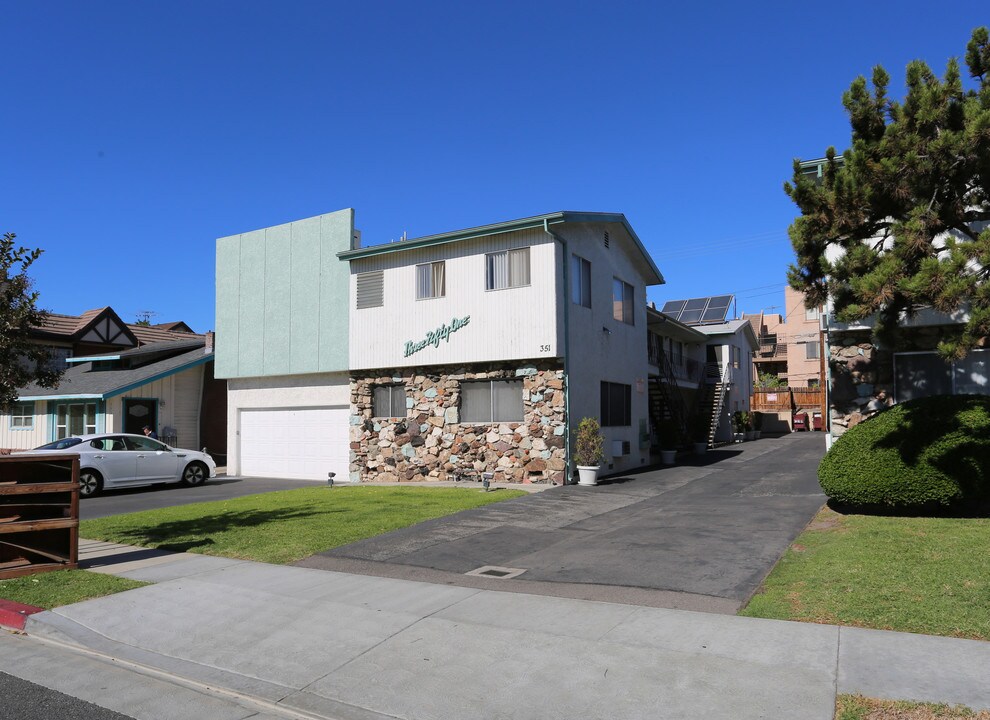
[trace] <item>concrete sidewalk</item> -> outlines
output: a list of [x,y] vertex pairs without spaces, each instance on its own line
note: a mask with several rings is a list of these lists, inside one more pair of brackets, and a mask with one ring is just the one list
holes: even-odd
[[975,708],[990,708],[990,643],[501,592],[495,579],[487,590],[190,555],[132,557],[119,566],[104,562],[103,570],[157,584],[31,616],[26,624],[29,635],[75,645],[255,699],[279,709],[342,720],[472,718],[777,718],[832,719],[836,693],[966,704]]

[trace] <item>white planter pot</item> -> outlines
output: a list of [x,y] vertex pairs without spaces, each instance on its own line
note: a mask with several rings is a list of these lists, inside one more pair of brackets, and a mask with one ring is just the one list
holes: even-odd
[[599,469],[599,466],[577,466],[579,476],[579,480],[578,484],[584,486],[593,486],[597,485],[597,477]]
[[733,437],[734,437],[734,442],[739,443],[743,442],[745,439],[745,434],[743,433],[735,433]]
[[693,454],[698,455],[704,455],[707,451],[707,442],[694,442],[692,445]]
[[676,462],[676,450],[665,450],[661,449],[660,452],[661,457],[661,461],[663,465],[674,465]]

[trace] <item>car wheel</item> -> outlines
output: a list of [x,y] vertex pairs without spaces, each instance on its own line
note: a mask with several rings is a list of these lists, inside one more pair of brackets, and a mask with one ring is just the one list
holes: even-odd
[[93,496],[102,491],[103,485],[102,478],[94,470],[84,469],[79,473],[80,497],[84,498]]
[[203,484],[209,475],[207,467],[201,463],[193,462],[186,466],[183,472],[181,481],[183,485],[192,487]]

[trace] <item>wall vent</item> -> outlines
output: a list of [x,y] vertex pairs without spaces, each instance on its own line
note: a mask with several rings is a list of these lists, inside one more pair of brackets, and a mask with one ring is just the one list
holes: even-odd
[[605,248],[609,248],[610,246],[610,239],[608,231],[604,232],[604,236],[603,240]]
[[356,274],[357,302],[356,308],[359,309],[383,306],[383,270],[361,273]]

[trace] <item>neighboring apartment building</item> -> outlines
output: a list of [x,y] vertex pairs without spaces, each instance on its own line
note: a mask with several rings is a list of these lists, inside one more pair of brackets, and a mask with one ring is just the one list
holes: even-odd
[[[212,380],[212,336],[192,333],[184,322],[149,326],[124,323],[111,307],[103,307],[75,316],[52,313],[40,327],[32,329],[32,341],[51,348],[53,361],[65,371],[57,388],[44,388],[32,384],[20,389],[18,400],[0,419],[0,448],[18,450],[29,449],[62,437],[101,432],[140,432],[145,424],[153,428],[165,441],[177,446],[206,447],[220,456],[225,452],[223,384]],[[210,408],[221,410],[215,416]]]
[[217,241],[217,374],[229,379],[230,473],[325,479],[327,471],[355,481],[444,480],[465,472],[495,471],[497,480],[564,482],[567,477],[571,434],[583,416],[600,417],[606,437],[607,469],[617,472],[649,463],[646,286],[663,283],[663,277],[622,214],[562,212],[363,248],[350,209]]

